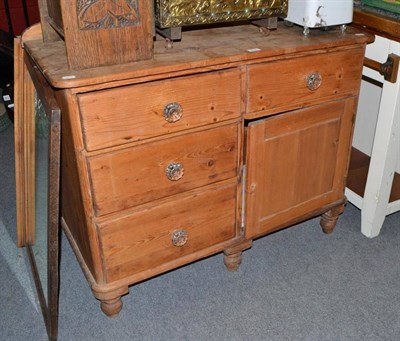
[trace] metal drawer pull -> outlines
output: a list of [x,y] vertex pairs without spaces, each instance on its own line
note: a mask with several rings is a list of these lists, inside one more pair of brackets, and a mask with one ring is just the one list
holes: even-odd
[[171,123],[173,123],[180,120],[183,114],[183,110],[181,105],[178,103],[175,102],[165,105],[164,110],[164,116],[165,120]]
[[181,247],[185,245],[187,243],[188,237],[188,232],[185,230],[177,230],[172,233],[172,239],[171,237],[172,243],[173,245],[177,247]]
[[169,180],[174,181],[181,179],[184,173],[184,168],[182,164],[178,163],[170,163],[166,168],[166,175]]
[[308,89],[312,91],[314,91],[318,89],[321,86],[322,82],[322,76],[317,72],[313,72],[306,77],[306,84]]

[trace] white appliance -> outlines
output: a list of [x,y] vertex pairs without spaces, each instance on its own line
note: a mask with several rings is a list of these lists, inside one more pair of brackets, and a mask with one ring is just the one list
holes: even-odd
[[308,34],[310,28],[317,28],[340,25],[344,25],[352,22],[353,12],[353,0],[289,0],[288,5],[288,14],[286,18],[287,21],[304,27],[304,34]]

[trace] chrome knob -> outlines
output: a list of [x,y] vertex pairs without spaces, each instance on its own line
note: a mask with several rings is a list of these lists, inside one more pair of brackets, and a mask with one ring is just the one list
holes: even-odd
[[172,243],[173,245],[177,247],[181,247],[185,245],[187,243],[188,239],[188,232],[185,230],[177,230],[173,232],[171,237]]
[[321,86],[322,82],[322,76],[317,72],[313,72],[306,77],[306,84],[308,89],[312,91],[314,91],[318,89]]
[[170,163],[166,168],[166,175],[169,180],[174,181],[181,179],[184,173],[184,168],[182,164],[178,163]]
[[180,120],[183,114],[183,110],[181,105],[178,103],[174,102],[166,105],[165,104],[164,111],[164,116],[165,120],[169,122],[169,123],[173,123]]

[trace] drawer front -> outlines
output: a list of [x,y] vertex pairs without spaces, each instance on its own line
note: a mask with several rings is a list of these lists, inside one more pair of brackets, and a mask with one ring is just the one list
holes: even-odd
[[93,199],[97,216],[125,209],[140,204],[236,176],[238,164],[238,123],[225,126],[195,133],[187,134],[169,139],[146,144],[99,156],[89,158],[88,161],[91,178]]
[[260,111],[266,111],[266,113],[274,113],[280,111],[283,107],[287,110],[302,106],[322,99],[326,100],[330,97],[336,97],[345,94],[354,94],[358,92],[362,69],[361,61],[364,55],[364,48],[358,48],[335,52],[260,64],[250,66],[248,70],[248,79],[247,112],[252,113]]
[[236,183],[220,186],[176,200],[164,201],[164,203],[111,221],[107,221],[99,224],[100,235],[108,281],[114,281],[125,277],[178,259],[198,251],[200,258],[202,250],[235,237],[235,217]]
[[94,150],[140,140],[173,132],[239,117],[241,100],[240,87],[240,70],[233,70],[209,73],[193,76],[159,81],[84,94],[79,96],[79,104],[81,112],[83,135],[87,150]]

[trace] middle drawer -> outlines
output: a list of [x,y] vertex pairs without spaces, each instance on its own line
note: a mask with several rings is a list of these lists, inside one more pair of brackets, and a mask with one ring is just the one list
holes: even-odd
[[103,215],[122,210],[147,202],[236,176],[238,167],[238,133],[239,125],[237,123],[202,131],[183,135],[97,156],[89,157],[88,162],[94,207],[97,216]]

